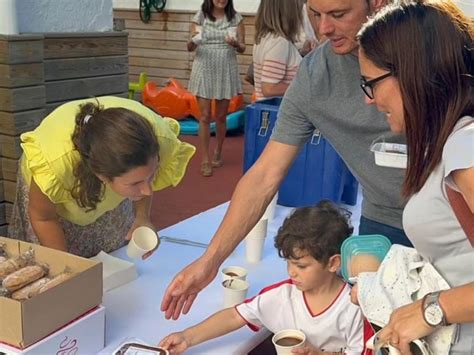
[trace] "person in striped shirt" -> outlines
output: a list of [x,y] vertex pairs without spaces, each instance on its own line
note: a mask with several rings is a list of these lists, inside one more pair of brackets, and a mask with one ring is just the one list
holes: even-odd
[[258,9],[256,17],[256,23],[255,44],[253,48],[254,81],[255,85],[256,100],[259,100],[270,97],[283,95],[291,82],[297,71],[302,58],[296,45],[297,41],[299,40],[300,30],[303,26],[302,8],[303,4],[300,0],[262,0]]

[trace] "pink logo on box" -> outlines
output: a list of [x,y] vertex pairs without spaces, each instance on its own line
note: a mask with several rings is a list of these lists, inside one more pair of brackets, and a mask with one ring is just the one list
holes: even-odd
[[69,340],[67,336],[65,336],[65,339],[61,342],[59,346],[61,350],[57,351],[55,355],[74,355],[78,352],[78,347],[76,346],[77,342],[77,339]]

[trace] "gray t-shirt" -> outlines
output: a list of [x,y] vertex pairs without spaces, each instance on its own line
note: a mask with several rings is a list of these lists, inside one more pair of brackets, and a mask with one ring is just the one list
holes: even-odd
[[385,115],[378,112],[375,106],[367,106],[364,101],[364,95],[360,87],[360,71],[357,57],[351,54],[345,55],[336,55],[328,42],[304,57],[296,76],[287,90],[279,110],[278,117],[271,139],[281,143],[301,146],[312,136],[314,129],[319,129],[340,155],[363,188],[362,215],[368,219],[402,229],[402,212],[404,205],[401,195],[401,187],[405,173],[405,169],[389,168],[375,165],[374,155],[370,150],[371,143],[382,135],[386,142],[404,143],[404,136],[391,134]]

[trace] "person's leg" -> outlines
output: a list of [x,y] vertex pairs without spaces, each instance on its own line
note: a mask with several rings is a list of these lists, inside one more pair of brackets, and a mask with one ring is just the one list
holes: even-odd
[[380,234],[385,236],[390,239],[392,244],[400,244],[410,247],[414,246],[412,244],[402,229],[400,229],[384,224],[371,220],[361,216],[359,228],[359,235],[363,235]]
[[215,116],[217,145],[215,149],[213,158],[212,162],[212,166],[217,168],[223,165],[222,156],[222,149],[226,134],[226,122],[229,103],[229,100],[223,99],[225,100],[216,100],[216,114]]
[[212,175],[212,168],[210,162],[209,146],[210,142],[210,132],[211,110],[211,100],[199,97],[197,99],[201,115],[199,123],[199,137],[201,144],[202,153],[201,166],[201,175],[207,177]]

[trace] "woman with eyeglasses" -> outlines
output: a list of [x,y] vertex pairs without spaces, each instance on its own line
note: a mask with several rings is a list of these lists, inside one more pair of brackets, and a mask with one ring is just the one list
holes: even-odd
[[406,133],[408,150],[408,164],[402,192],[408,200],[403,216],[403,224],[406,233],[419,253],[428,260],[451,286],[449,290],[428,294],[422,299],[393,311],[387,326],[380,333],[380,338],[400,350],[402,354],[410,354],[408,342],[430,334],[440,327],[455,323],[458,328],[450,350],[451,355],[472,353],[474,346],[474,236],[472,236],[474,219],[474,104],[473,23],[450,0],[435,0],[424,2],[420,1],[387,8],[366,23],[359,34],[359,58],[362,77],[361,86],[366,95],[366,102],[385,114],[393,133]]

